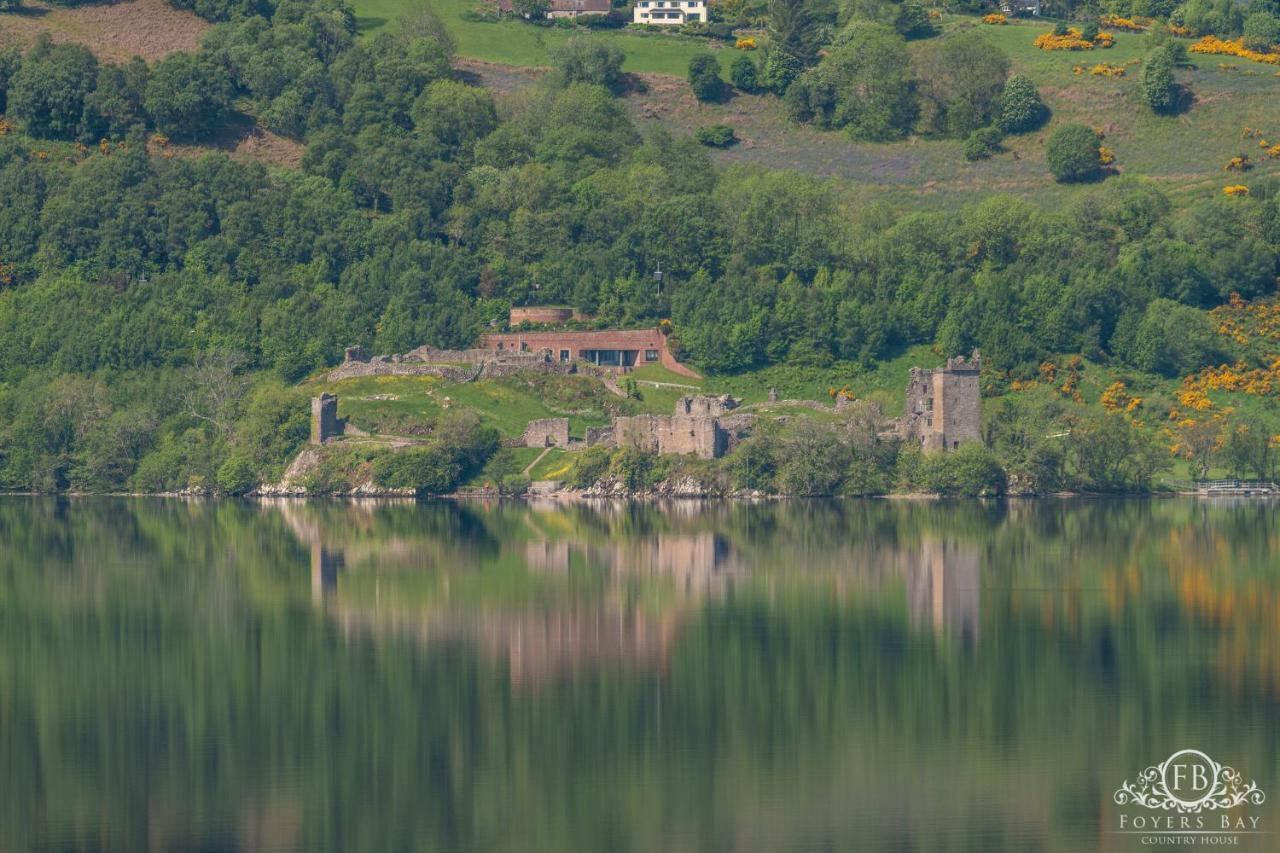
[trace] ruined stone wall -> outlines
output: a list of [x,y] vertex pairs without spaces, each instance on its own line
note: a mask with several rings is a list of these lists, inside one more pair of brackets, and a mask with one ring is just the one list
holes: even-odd
[[510,308],[509,323],[513,327],[525,322],[552,325],[584,320],[589,319],[574,308],[564,307],[529,306]]
[[552,447],[566,448],[569,444],[569,423],[568,418],[551,418],[530,421],[526,426],[522,436],[522,446],[539,448]]
[[312,444],[323,444],[329,439],[343,434],[344,423],[337,416],[337,408],[338,398],[334,395],[325,393],[311,400],[311,433],[310,440]]
[[585,443],[587,447],[602,446],[611,447],[615,446],[615,430],[613,425],[607,426],[585,428]]
[[729,411],[738,407],[741,401],[728,395],[711,396],[701,395],[682,396],[675,404],[674,414],[678,416],[717,417],[724,415]]
[[757,416],[751,413],[739,413],[718,419],[719,425],[725,436],[725,453],[730,452],[749,436],[756,420]]
[[717,458],[724,454],[728,443],[727,436],[716,418],[685,416],[637,415],[639,416],[614,418],[614,440],[617,447],[632,447],[647,453],[662,455],[681,455],[692,454],[705,459]]

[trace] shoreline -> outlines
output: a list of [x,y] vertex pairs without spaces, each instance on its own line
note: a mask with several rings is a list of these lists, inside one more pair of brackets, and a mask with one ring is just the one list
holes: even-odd
[[64,492],[0,491],[0,497],[59,498],[157,498],[190,500],[317,501],[399,500],[408,502],[496,500],[513,501],[553,501],[566,503],[612,501],[649,503],[694,501],[736,503],[753,503],[777,501],[984,501],[1080,500],[1195,497],[1210,499],[1226,497],[1254,500],[1272,500],[1275,496],[1257,495],[1213,495],[1192,491],[1157,490],[1148,492],[1054,492],[1042,494],[1028,493],[979,496],[904,492],[879,495],[830,495],[738,494],[679,494],[644,492],[625,494],[609,494],[575,490],[502,494],[495,491],[469,491],[426,495],[406,494],[401,490],[376,491],[362,490],[357,492],[326,494],[251,492],[240,496],[205,492]]

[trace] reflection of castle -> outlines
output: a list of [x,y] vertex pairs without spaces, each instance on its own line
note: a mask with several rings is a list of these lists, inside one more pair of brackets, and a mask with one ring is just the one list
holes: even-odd
[[937,634],[955,637],[970,645],[976,645],[980,628],[980,562],[978,549],[953,539],[940,540],[927,537],[922,539],[919,551],[907,557],[903,565],[903,573],[907,585],[908,607],[912,622],[916,626],[930,625]]
[[700,531],[692,533],[672,534],[660,533],[648,538],[617,542],[595,547],[572,543],[566,539],[532,541],[525,547],[525,560],[529,567],[537,571],[559,574],[567,573],[571,562],[576,557],[588,564],[598,565],[609,570],[611,581],[616,584],[629,577],[664,578],[673,582],[675,594],[681,599],[697,599],[726,592],[734,579],[744,574],[744,565],[725,538],[710,531]]
[[679,615],[673,613],[654,616],[638,610],[623,612],[611,609],[593,609],[534,611],[481,617],[473,627],[482,647],[494,657],[506,661],[513,685],[539,684],[584,670],[593,670],[608,666],[632,667],[644,670],[664,670],[680,623]]
[[[802,592],[823,589],[839,600],[858,599],[893,587],[894,578],[902,578],[912,626],[976,646],[980,627],[980,550],[958,539],[925,536],[916,544],[879,536],[837,542],[800,536],[760,551],[752,542],[738,548],[728,536],[712,530],[683,529],[605,539],[553,535],[529,541],[517,539],[484,555],[466,550],[467,537],[375,535],[363,512],[326,531],[317,518],[289,508],[290,528],[310,546],[311,595],[345,636],[402,635],[428,646],[466,645],[507,666],[513,685],[533,685],[598,669],[664,670],[682,626],[709,600],[724,600],[745,582],[772,595],[795,584]],[[451,603],[450,582],[473,581],[491,565],[509,565],[513,556],[529,576],[533,596],[485,598],[462,608]],[[405,586],[398,578],[426,580],[432,592],[423,597],[417,580]]]

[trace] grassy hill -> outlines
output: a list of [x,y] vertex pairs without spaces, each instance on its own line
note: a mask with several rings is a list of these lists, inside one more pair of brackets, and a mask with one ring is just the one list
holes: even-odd
[[[495,23],[463,20],[459,15],[482,5],[476,0],[430,0],[429,5],[438,12],[456,41],[459,57],[518,66],[547,67],[551,65],[549,50],[571,36],[571,30],[510,20]],[[707,40],[669,34],[625,30],[599,33],[627,54],[626,71],[685,75],[690,57],[707,49]],[[357,27],[363,34],[371,34],[395,27],[397,19],[418,9],[420,0],[356,0],[352,4],[357,14]]]
[[[1007,139],[1004,152],[986,161],[965,162],[959,140],[913,137],[897,143],[859,143],[840,133],[797,126],[788,121],[776,97],[738,95],[723,103],[698,103],[684,82],[689,56],[708,50],[718,53],[725,68],[738,52],[714,40],[627,31],[598,32],[593,37],[614,43],[627,54],[626,70],[646,75],[645,90],[627,96],[626,102],[638,124],[689,134],[708,124],[730,124],[742,143],[712,156],[724,163],[749,163],[848,179],[852,191],[879,196],[891,191],[900,206],[924,208],[959,205],[993,193],[1015,194],[1053,206],[1088,192],[1089,185],[1066,186],[1054,183],[1044,162],[1044,140],[1060,123],[1079,122],[1103,130],[1120,174],[1149,177],[1178,199],[1220,194],[1225,184],[1240,182],[1222,169],[1230,158],[1247,151],[1258,165],[1243,182],[1278,173],[1280,161],[1267,158],[1254,139],[1241,139],[1243,127],[1259,128],[1272,143],[1280,139],[1280,81],[1274,67],[1234,57],[1192,55],[1197,67],[1179,72],[1179,81],[1193,91],[1196,102],[1181,116],[1156,116],[1140,101],[1141,60],[1151,47],[1147,33],[1116,32],[1114,48],[1089,51],[1040,51],[1032,40],[1052,25],[1046,21],[1017,21],[1005,26],[985,26],[975,17],[947,16],[945,29],[977,28],[1010,56],[1013,73],[1025,74],[1035,82],[1054,115],[1049,124],[1037,132]],[[459,57],[523,68],[547,67],[550,48],[566,39],[571,31],[519,22],[483,23],[463,21],[458,14],[472,7],[470,0],[431,0],[457,40]],[[389,27],[409,5],[403,0],[357,0],[355,5],[366,33]],[[520,74],[481,74],[488,84],[507,89],[521,82]],[[1091,66],[1102,63],[1125,67],[1124,77],[1090,75]]]
[[[787,120],[777,99],[770,96],[738,96],[723,104],[697,103],[683,82],[651,85],[649,93],[628,98],[641,125],[663,126],[676,132],[692,132],[702,125],[725,123],[734,127],[742,144],[713,155],[723,163],[741,162],[844,178],[869,198],[885,199],[890,193],[895,205],[920,209],[957,206],[994,193],[1018,195],[1052,207],[1090,192],[1091,185],[1064,185],[1053,182],[1044,160],[1044,142],[1058,125],[1078,122],[1104,131],[1105,145],[1117,155],[1116,172],[1153,179],[1177,200],[1220,195],[1226,183],[1245,183],[1279,173],[1280,160],[1268,159],[1256,140],[1241,138],[1244,127],[1256,128],[1273,144],[1280,139],[1280,82],[1275,67],[1231,57],[1195,56],[1196,68],[1178,72],[1179,81],[1191,89],[1196,100],[1189,110],[1178,116],[1156,116],[1140,101],[1141,59],[1149,49],[1146,34],[1118,33],[1113,49],[1076,52],[1038,50],[1031,41],[1051,25],[1043,21],[986,27],[967,18],[950,21],[949,27],[977,27],[1010,56],[1013,72],[1029,76],[1054,114],[1048,124],[1036,132],[1005,139],[1005,151],[985,161],[966,162],[958,140],[914,137],[895,143],[859,143],[841,133],[796,126]],[[1247,152],[1258,166],[1242,179],[1223,171],[1228,159]],[[1123,77],[1092,76],[1088,69],[1100,63],[1125,67]]]

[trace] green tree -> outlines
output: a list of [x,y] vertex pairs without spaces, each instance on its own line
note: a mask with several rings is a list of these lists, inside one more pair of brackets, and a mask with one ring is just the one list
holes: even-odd
[[143,104],[145,90],[150,70],[143,59],[135,57],[123,65],[108,64],[100,68],[96,88],[86,99],[83,138],[91,139],[104,136],[114,139],[123,139],[134,125],[146,125],[147,117]]
[[17,72],[22,60],[22,53],[17,45],[11,45],[0,49],[0,113],[6,112],[7,104],[7,97],[13,77]]
[[1061,127],[1050,136],[1046,146],[1046,160],[1050,170],[1057,181],[1066,183],[1088,180],[1100,174],[1100,143],[1097,133],[1089,127],[1078,124],[1069,124]]
[[1148,306],[1136,330],[1131,351],[1126,354],[1131,363],[1143,370],[1173,377],[1189,374],[1204,366],[1230,360],[1225,338],[1217,335],[1205,311],[1164,299],[1155,299]]
[[853,138],[880,141],[899,138],[910,130],[917,115],[909,78],[909,61],[904,40],[885,25],[855,23],[843,43],[831,49],[820,65],[804,74],[787,97],[788,110],[794,120],[811,121],[823,127],[846,128]]
[[763,78],[764,85],[778,95],[782,95],[798,74],[817,60],[818,30],[808,0],[768,0],[768,43]]
[[989,124],[997,109],[1010,67],[1008,56],[979,33],[970,32],[951,35],[924,45],[915,56],[913,66],[916,90],[921,104],[920,123],[924,129],[934,133],[961,136]]
[[764,88],[782,97],[805,68],[801,60],[784,49],[770,47],[766,52],[764,64],[760,77],[761,83]]
[[448,80],[440,80],[430,84],[415,101],[411,114],[416,132],[421,136],[436,142],[445,157],[451,159],[459,152],[470,149],[476,142],[491,133],[498,125],[497,113],[491,95],[483,89]]
[[550,7],[550,0],[512,0],[512,6],[514,11],[518,14],[526,18],[533,20],[539,20],[545,17]]
[[972,161],[984,159],[999,151],[1003,136],[999,128],[993,126],[979,129],[974,131],[966,138],[963,148],[963,153],[966,159]]
[[625,58],[623,52],[611,43],[587,35],[573,35],[562,44],[552,49],[551,58],[553,65],[557,70],[557,78],[562,87],[580,83],[602,86],[616,94],[622,90],[625,80],[621,69]]
[[753,58],[744,53],[735,58],[730,67],[730,73],[733,86],[741,92],[750,93],[755,92],[759,85],[758,68]]
[[1049,113],[1032,81],[1024,75],[1016,74],[1009,77],[1004,86],[997,109],[996,123],[1003,132],[1010,134],[1023,133],[1036,129],[1047,120]]
[[1178,90],[1174,79],[1173,64],[1168,52],[1159,48],[1147,57],[1143,67],[1142,92],[1145,103],[1156,113],[1169,113],[1175,111],[1178,101]]
[[155,65],[145,90],[144,105],[157,130],[171,137],[191,139],[207,137],[223,126],[231,111],[231,83],[222,67],[205,56],[178,51],[167,56]]
[[76,138],[81,134],[85,103],[97,84],[98,64],[92,52],[82,45],[71,43],[54,44],[43,33],[24,57],[9,83],[7,95],[7,110],[32,136],[71,139]]
[[717,58],[708,52],[694,55],[690,60],[688,70],[688,82],[696,98],[701,101],[713,101],[720,100],[723,96],[725,88],[721,75],[721,67]]
[[711,147],[720,148],[726,148],[732,145],[737,141],[734,129],[727,125],[718,124],[699,127],[695,133],[695,137],[700,144]]
[[1251,50],[1262,52],[1272,51],[1280,40],[1280,18],[1268,11],[1259,10],[1253,12],[1244,20],[1242,31],[1245,47]]

